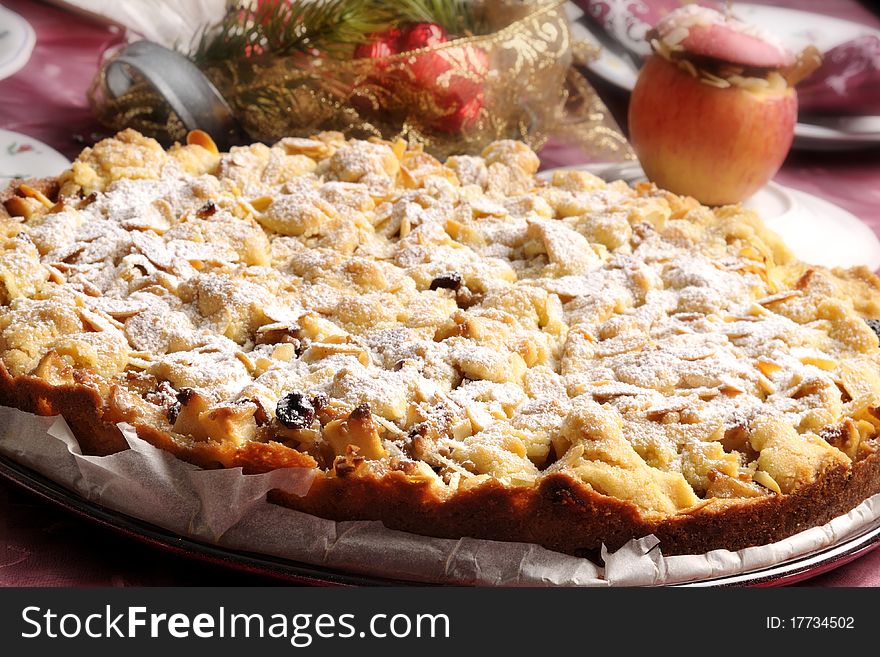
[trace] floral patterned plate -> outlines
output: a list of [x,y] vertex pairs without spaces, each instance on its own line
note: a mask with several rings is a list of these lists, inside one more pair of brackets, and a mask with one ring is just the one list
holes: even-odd
[[56,176],[66,169],[70,164],[69,160],[51,147],[37,140],[22,134],[6,130],[0,129],[0,191],[15,178],[28,178],[35,177]]

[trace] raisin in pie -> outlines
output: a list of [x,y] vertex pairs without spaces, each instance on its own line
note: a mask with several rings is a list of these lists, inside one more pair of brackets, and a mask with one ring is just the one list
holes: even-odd
[[134,131],[125,131],[88,149],[57,179],[8,190],[0,235],[0,403],[43,415],[62,414],[88,453],[107,454],[127,448],[116,423],[128,422],[148,441],[202,467],[238,467],[250,473],[285,467],[312,468],[317,473],[307,496],[273,493],[272,501],[327,518],[381,520],[389,527],[429,535],[523,541],[574,554],[654,533],[666,554],[762,544],[827,521],[880,490],[880,348],[867,319],[880,317],[880,281],[865,269],[829,270],[799,262],[756,216],[738,206],[711,209],[645,184],[609,183],[581,171],[558,171],[548,183],[535,178],[539,159],[522,143],[500,140],[476,156],[453,156],[443,163],[406,142],[348,141],[335,132],[219,151],[201,132],[167,151]]

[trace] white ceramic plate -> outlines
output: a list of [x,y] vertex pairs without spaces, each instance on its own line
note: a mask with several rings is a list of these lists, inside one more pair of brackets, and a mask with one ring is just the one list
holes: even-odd
[[816,150],[843,150],[880,144],[880,116],[859,116],[857,117],[835,117],[809,123],[800,122],[796,125],[794,147]]
[[11,76],[23,67],[29,59],[36,41],[34,30],[22,17],[0,6],[0,80]]
[[[873,35],[880,38],[880,31],[861,24],[824,15],[791,9],[744,3],[733,3],[733,13],[742,20],[764,27],[771,31],[791,49],[796,52],[811,44],[824,52],[843,43],[862,36]],[[799,122],[795,129],[795,147],[828,150],[848,149],[880,143],[880,116],[842,118],[821,124]],[[632,90],[639,72],[630,61],[602,47],[597,39],[584,24],[574,23],[573,33],[576,38],[600,48],[600,56],[588,64],[588,68],[601,78],[625,90]],[[569,14],[573,19],[584,13],[570,2]]]
[[[746,202],[745,206],[754,208],[764,219],[767,225],[781,236],[798,258],[804,261],[830,267],[864,265],[873,271],[880,268],[880,242],[873,230],[849,212],[819,197],[797,190],[771,183]],[[787,195],[789,208],[774,214],[773,209],[786,208],[779,200]]]
[[20,178],[55,176],[63,172],[70,164],[67,158],[49,146],[35,139],[19,133],[0,129],[0,191],[13,179]]

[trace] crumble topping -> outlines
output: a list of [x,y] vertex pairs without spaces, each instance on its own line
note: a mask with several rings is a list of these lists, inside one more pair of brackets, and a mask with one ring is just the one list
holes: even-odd
[[0,358],[12,375],[36,375],[56,384],[70,383],[79,369],[120,418],[170,431],[181,441],[238,445],[271,441],[312,456],[317,467],[346,477],[400,470],[446,495],[494,479],[510,486],[532,486],[548,473],[567,472],[606,495],[631,502],[646,514],[677,514],[717,498],[745,498],[790,493],[832,467],[847,464],[876,448],[880,379],[877,337],[860,315],[878,316],[875,281],[864,271],[832,272],[799,264],[753,214],[737,206],[713,210],[645,184],[632,188],[576,171],[557,172],[549,183],[536,179],[538,157],[519,142],[491,144],[481,157],[459,156],[442,163],[406,143],[346,141],[336,133],[237,148],[223,154],[198,142],[164,151],[152,141],[128,130],[87,150],[61,178],[62,198],[57,204],[20,192],[15,217],[0,221]]

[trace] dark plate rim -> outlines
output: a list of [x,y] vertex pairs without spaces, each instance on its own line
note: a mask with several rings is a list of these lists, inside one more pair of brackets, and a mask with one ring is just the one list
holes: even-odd
[[[429,586],[433,584],[412,580],[400,580],[341,571],[263,554],[236,550],[178,535],[168,530],[120,512],[101,506],[22,464],[0,454],[0,476],[24,489],[77,516],[122,535],[176,555],[243,572],[268,577],[282,583],[322,586]],[[880,547],[880,518],[859,533],[831,546],[770,566],[743,573],[669,585],[677,587],[760,587],[783,586],[808,579],[842,566]]]
[[262,575],[284,582],[320,586],[412,586],[413,582],[349,573],[262,554],[236,550],[182,536],[153,524],[103,506],[85,498],[43,475],[0,454],[0,476],[33,494],[79,517],[127,537],[180,556],[248,573]]

